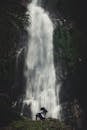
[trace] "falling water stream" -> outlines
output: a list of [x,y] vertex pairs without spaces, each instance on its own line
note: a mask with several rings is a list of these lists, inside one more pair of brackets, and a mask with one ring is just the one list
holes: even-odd
[[26,104],[31,104],[32,118],[33,119],[35,119],[35,114],[39,111],[41,107],[45,107],[48,111],[48,112],[47,116],[50,117],[54,118],[58,118],[59,109],[59,105],[58,100],[59,102],[59,97],[57,93],[57,89],[59,93],[59,88],[56,87],[56,78],[54,65],[53,52],[53,24],[47,12],[46,13],[42,7],[40,7],[40,1],[38,0],[33,0],[29,6],[28,5],[28,10],[30,14],[30,19],[31,23],[29,27],[27,29],[30,36],[29,38],[28,49],[26,60],[26,68],[25,73],[27,82],[26,85],[26,94],[24,102],[28,103]]

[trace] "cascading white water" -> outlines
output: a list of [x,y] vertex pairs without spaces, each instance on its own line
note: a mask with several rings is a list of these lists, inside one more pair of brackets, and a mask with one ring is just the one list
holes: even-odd
[[33,120],[35,118],[35,114],[39,111],[41,107],[45,107],[48,111],[48,117],[57,118],[58,118],[59,106],[58,102],[59,98],[56,94],[56,86],[55,84],[56,80],[54,64],[53,53],[53,24],[48,14],[38,4],[39,1],[37,0],[33,0],[29,6],[28,5],[28,9],[30,14],[31,22],[31,24],[28,29],[28,33],[30,34],[29,40],[28,49],[26,60],[26,64],[27,68],[25,71],[25,73],[27,80],[26,96],[24,102],[28,103],[26,104],[31,104],[32,116]]

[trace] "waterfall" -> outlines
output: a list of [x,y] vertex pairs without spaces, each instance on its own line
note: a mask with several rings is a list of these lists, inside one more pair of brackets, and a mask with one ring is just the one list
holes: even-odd
[[[25,74],[27,82],[26,85],[26,94],[24,102],[28,103],[26,104],[31,104],[32,118],[33,119],[35,118],[35,114],[39,111],[41,107],[45,107],[48,111],[48,112],[47,116],[50,117],[54,118],[58,118],[59,108],[59,102],[58,104],[59,97],[57,93],[56,78],[54,65],[53,52],[53,24],[47,12],[44,11],[44,10],[40,5],[38,0],[33,0],[29,6],[28,5],[28,10],[30,14],[30,18],[31,24],[27,29],[30,36],[29,37],[28,50],[26,60],[26,64],[25,62],[26,67]],[[59,92],[59,88],[58,86],[58,90]]]

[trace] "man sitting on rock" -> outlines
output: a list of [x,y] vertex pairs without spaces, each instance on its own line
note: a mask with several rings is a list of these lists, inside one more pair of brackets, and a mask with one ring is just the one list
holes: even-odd
[[46,115],[48,111],[43,107],[41,107],[40,112],[36,114],[36,120],[40,119],[41,120],[45,120],[46,119]]

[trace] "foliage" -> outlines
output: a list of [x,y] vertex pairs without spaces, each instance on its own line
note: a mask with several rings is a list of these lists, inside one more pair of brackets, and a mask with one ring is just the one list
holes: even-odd
[[7,94],[9,90],[10,91],[12,90],[10,89],[15,81],[16,71],[16,60],[17,52],[19,48],[20,41],[20,37],[22,37],[23,36],[19,36],[24,32],[25,32],[25,28],[28,23],[28,16],[26,15],[26,11],[27,11],[25,7],[24,7],[18,3],[14,1],[12,1],[6,0],[8,1],[1,2],[0,7],[0,84],[3,84],[0,87],[0,91],[4,91],[5,90]]
[[67,130],[68,128],[68,126],[64,126],[66,125],[58,120],[54,119],[48,119],[44,121],[34,121],[26,119],[22,119],[24,120],[16,121],[11,124],[12,128],[15,128],[15,130],[18,129],[16,130],[21,130],[19,129],[24,130],[26,129],[27,130],[27,129],[32,130],[45,130],[43,129],[48,130]]
[[62,72],[62,76],[59,77],[63,78],[67,76],[67,74],[68,74],[72,72],[75,68],[75,65],[77,61],[78,57],[78,43],[79,45],[78,30],[77,32],[76,28],[73,27],[72,23],[63,23],[61,20],[58,24],[58,26],[55,30],[54,35],[54,51],[55,49],[54,56],[56,64],[55,62],[56,65],[58,61],[59,63],[60,61]]
[[[0,4],[0,106],[2,105],[2,107],[0,107],[0,111],[2,113],[0,117],[0,124],[2,120],[4,123],[5,119],[7,122],[10,118],[14,118],[12,117],[13,111],[12,113],[11,107],[12,103],[16,101],[23,92],[24,82],[23,72],[24,62],[24,55],[25,50],[23,50],[19,57],[18,56],[18,53],[21,48],[21,46],[24,48],[25,46],[25,44],[23,40],[23,36],[27,34],[26,31],[26,27],[28,24],[28,17],[26,14],[27,9],[21,5],[22,4],[16,2],[16,0],[12,1],[13,0],[3,0]],[[19,45],[22,44],[24,44],[23,45]],[[14,117],[16,115],[15,113]],[[24,40],[26,40],[25,38]],[[17,59],[18,57],[19,59]],[[9,100],[10,98],[10,102]],[[5,103],[7,104],[4,104]]]

